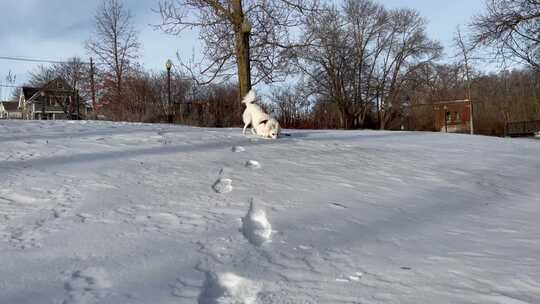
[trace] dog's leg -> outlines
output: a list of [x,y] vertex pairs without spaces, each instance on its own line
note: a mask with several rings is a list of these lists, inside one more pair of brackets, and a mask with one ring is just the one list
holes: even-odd
[[255,128],[251,128],[251,131],[253,135],[257,135],[257,134],[255,130]]
[[249,124],[245,124],[243,130],[242,134],[245,135],[246,131],[246,127],[247,128]]

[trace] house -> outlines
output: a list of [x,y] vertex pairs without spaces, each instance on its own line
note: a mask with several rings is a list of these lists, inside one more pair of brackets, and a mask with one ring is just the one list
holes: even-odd
[[40,88],[30,87],[22,87],[19,98],[18,107],[21,111],[23,119],[32,120],[51,120],[74,119],[85,119],[88,115],[89,108],[84,101],[70,85],[66,81],[61,78],[56,78]]
[[18,102],[16,101],[1,101],[0,104],[0,119],[20,119],[22,118],[22,114],[20,110],[18,108]]
[[441,101],[433,103],[434,123],[435,129],[441,132],[454,133],[463,133],[470,132],[471,126],[471,116],[472,108],[471,110],[472,102],[469,100],[454,100],[452,101]]

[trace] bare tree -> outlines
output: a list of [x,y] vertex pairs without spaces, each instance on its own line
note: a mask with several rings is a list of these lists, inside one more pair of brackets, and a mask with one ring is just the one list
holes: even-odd
[[[15,86],[17,78],[15,74],[10,70],[9,70],[7,75],[5,76],[4,80],[10,92],[6,94],[10,97],[6,97],[9,98],[13,100],[17,100],[19,96],[20,90],[17,88]],[[6,95],[3,91],[4,87],[0,86],[0,99],[4,99]]]
[[399,113],[403,95],[401,89],[411,73],[423,65],[436,59],[440,54],[441,46],[426,36],[425,22],[416,11],[407,9],[395,10],[388,10],[370,0],[348,0],[342,8],[328,7],[323,14],[312,17],[307,27],[307,36],[314,41],[299,52],[298,66],[309,80],[313,93],[319,95],[323,100],[335,103],[340,113],[340,124],[342,128],[356,128],[363,127],[370,111],[376,106],[381,129]]
[[88,64],[87,64],[77,57],[74,57],[65,62],[56,63],[48,66],[40,65],[34,71],[30,72],[30,79],[28,83],[30,86],[41,87],[53,80],[57,78],[60,78],[67,82],[74,90],[78,90],[81,94],[85,96],[90,94],[89,89],[90,73]]
[[299,50],[297,54],[298,58],[297,66],[303,73],[312,95],[316,95],[320,99],[333,102],[339,110],[341,127],[348,128],[352,120],[352,110],[348,84],[350,79],[352,69],[350,67],[355,66],[354,49],[349,43],[353,40],[350,34],[343,25],[345,22],[343,17],[338,9],[334,7],[327,7],[321,15],[310,17],[307,24],[306,35],[312,42]]
[[[457,63],[445,64],[428,64],[410,74],[402,91],[411,96],[412,102],[410,109],[411,118],[409,128],[415,130],[433,130],[433,124],[432,101],[437,100],[445,100],[462,99],[469,91],[471,100],[474,100],[474,134],[503,136],[506,123],[514,121],[540,120],[540,101],[538,97],[540,92],[540,78],[537,72],[531,69],[525,69],[509,71],[493,72],[488,74],[473,70],[471,63],[469,85],[464,74],[463,63],[460,59]],[[474,55],[468,58],[475,59]]]
[[309,99],[303,96],[302,87],[298,86],[294,87],[289,85],[279,88],[274,88],[271,93],[270,101],[273,103],[272,105],[275,109],[274,113],[280,122],[281,126],[287,128],[298,128],[307,127],[308,122],[306,121],[310,118],[311,104]]
[[41,87],[54,79],[58,76],[55,71],[54,67],[42,65],[38,65],[36,69],[30,72],[30,78],[28,82],[29,87],[30,86],[37,87]]
[[460,58],[461,57],[459,61],[463,71],[463,76],[466,87],[466,97],[470,102],[470,135],[474,134],[474,109],[473,102],[471,98],[471,75],[472,71],[471,65],[473,48],[470,47],[462,35],[460,28],[458,27],[455,34],[454,39],[454,45],[458,50]]
[[486,0],[487,11],[485,14],[475,17],[471,25],[474,32],[473,39],[475,43],[494,48],[496,57],[503,60],[510,60],[525,63],[536,69],[540,69],[540,1],[534,0]]
[[466,98],[469,99],[471,98],[471,77],[472,69],[471,65],[473,48],[470,47],[467,42],[463,36],[459,27],[458,27],[453,38],[454,42],[454,47],[458,50],[458,54],[456,54],[456,57],[461,57],[457,60],[462,67],[463,71],[463,77],[467,87],[466,92]]
[[125,8],[120,0],[104,0],[102,4],[97,11],[95,17],[95,33],[93,37],[86,42],[86,48],[90,54],[97,57],[98,63],[106,74],[105,77],[112,85],[114,100],[119,103],[122,98],[123,82],[130,64],[137,59],[140,46],[137,35],[133,25],[133,19],[131,13]]
[[316,0],[167,0],[160,2],[159,11],[162,17],[162,23],[160,27],[164,32],[178,36],[183,30],[197,28],[204,45],[203,56],[203,62],[196,64],[182,64],[195,76],[203,76],[203,83],[208,83],[217,78],[230,79],[236,71],[241,96],[245,95],[254,84],[261,82],[269,83],[280,80],[287,76],[288,67],[287,63],[289,50],[297,44],[289,29],[298,27],[303,21],[304,12],[316,9]]
[[89,82],[90,76],[89,66],[85,63],[78,57],[73,57],[64,63],[58,64],[54,66],[55,73],[64,79],[74,89],[78,90],[82,90],[84,86]]
[[402,104],[407,97],[401,94],[401,88],[411,73],[420,67],[439,58],[442,48],[439,43],[427,37],[425,19],[421,17],[417,11],[410,9],[398,9],[390,12],[389,47],[384,51],[385,53],[378,85],[379,89],[378,95],[380,100],[381,109],[380,122],[380,128],[385,129],[388,122],[397,115],[402,115]]
[[[361,1],[347,0],[344,7],[347,21],[350,25],[354,40],[354,47],[355,51],[354,58],[359,59],[353,61],[355,70],[352,82],[354,85],[353,95],[356,106],[355,112],[360,123],[364,122],[373,102],[379,103],[377,91],[376,81],[377,67],[376,62],[380,60],[386,46],[389,42],[386,28],[389,21],[389,14],[383,6],[371,1]],[[378,119],[380,122],[380,111],[377,111],[378,115]],[[376,108],[379,109],[378,103]]]

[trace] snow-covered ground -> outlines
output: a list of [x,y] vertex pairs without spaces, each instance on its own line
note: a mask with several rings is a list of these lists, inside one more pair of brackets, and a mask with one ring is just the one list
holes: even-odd
[[510,139],[431,133],[361,131],[290,131],[291,135],[275,141],[243,137],[239,129],[206,129],[175,126],[100,122],[43,122],[1,121],[0,126],[0,303],[415,303],[540,303],[540,141],[529,139]]

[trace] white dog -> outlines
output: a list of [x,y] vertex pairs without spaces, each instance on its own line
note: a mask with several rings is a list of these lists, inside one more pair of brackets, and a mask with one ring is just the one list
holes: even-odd
[[278,121],[270,116],[264,112],[260,106],[254,103],[256,96],[255,92],[251,89],[241,102],[246,105],[246,109],[243,113],[243,121],[244,123],[243,134],[245,134],[247,126],[251,125],[251,132],[254,134],[262,137],[276,139],[281,131]]

